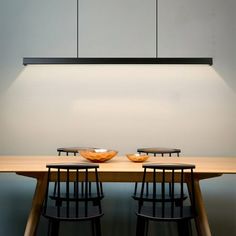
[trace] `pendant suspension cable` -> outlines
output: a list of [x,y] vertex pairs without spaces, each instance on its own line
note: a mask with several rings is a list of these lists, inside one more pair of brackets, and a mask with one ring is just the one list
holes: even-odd
[[77,0],[77,59],[79,56],[79,0]]
[[156,20],[155,24],[156,22],[156,58],[158,58],[158,0],[156,0],[156,10],[155,14],[156,12],[155,16],[156,14],[156,19],[154,20]]

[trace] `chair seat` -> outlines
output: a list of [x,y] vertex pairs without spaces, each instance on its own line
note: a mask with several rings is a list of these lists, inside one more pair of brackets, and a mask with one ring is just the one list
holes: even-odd
[[85,214],[85,209],[84,207],[80,207],[77,217],[76,214],[75,207],[70,207],[69,209],[69,213],[67,216],[67,208],[63,206],[61,207],[60,208],[60,216],[58,216],[57,211],[57,207],[53,206],[49,207],[48,207],[46,212],[44,213],[43,211],[42,215],[47,218],[52,220],[69,221],[80,221],[91,220],[93,219],[102,217],[104,214],[105,213],[99,213],[99,207],[95,206],[88,206],[87,210],[87,214]]
[[148,220],[159,221],[180,221],[186,219],[191,219],[195,217],[194,211],[193,210],[191,206],[184,206],[182,209],[182,214],[181,211],[181,207],[176,207],[175,205],[172,209],[171,206],[168,206],[164,208],[164,212],[162,212],[162,207],[157,207],[155,208],[155,212],[153,212],[153,206],[143,206],[140,212],[141,213],[136,212],[137,216],[138,216],[150,219]]

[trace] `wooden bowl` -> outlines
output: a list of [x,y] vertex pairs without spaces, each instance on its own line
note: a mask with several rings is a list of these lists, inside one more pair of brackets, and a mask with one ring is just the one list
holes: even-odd
[[103,162],[107,161],[113,158],[118,152],[114,150],[99,149],[96,149],[92,150],[81,150],[80,153],[81,156],[92,162],[98,162],[96,163]]
[[143,162],[147,160],[149,156],[148,155],[140,154],[127,154],[125,155],[129,158],[128,159],[134,162]]

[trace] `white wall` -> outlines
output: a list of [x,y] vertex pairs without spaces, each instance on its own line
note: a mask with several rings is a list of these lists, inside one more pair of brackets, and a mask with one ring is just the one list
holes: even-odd
[[[76,49],[75,26],[76,12],[74,11],[75,1],[70,5],[62,0],[58,4],[54,1],[0,0],[0,126],[0,155],[14,154],[19,155],[56,154],[56,148],[63,146],[95,146],[118,149],[121,154],[135,151],[138,146],[161,146],[181,148],[183,156],[236,156],[235,142],[236,132],[235,120],[236,110],[235,106],[236,96],[235,70],[236,66],[236,35],[234,10],[236,6],[235,0],[179,1],[179,3],[168,0],[159,2],[163,10],[159,13],[161,19],[169,15],[168,20],[160,20],[160,39],[159,46],[161,55],[176,56],[183,52],[183,56],[214,56],[214,66],[192,66],[114,65],[22,66],[22,56],[73,56]],[[111,5],[106,0],[101,0],[101,5],[96,5],[90,0],[85,2],[81,0],[81,32],[80,53],[84,56],[115,56],[154,56],[155,42],[153,31],[153,22],[154,12],[151,0],[146,6],[146,1],[139,0],[133,8],[135,1],[113,1]],[[227,176],[203,182],[202,187],[213,235],[234,235],[236,219],[235,176]],[[22,235],[33,192],[33,182],[25,178],[1,174],[0,182],[3,190],[0,197],[5,204],[1,206],[3,223],[0,228],[0,235]],[[127,227],[118,227],[116,231],[117,235],[127,235],[134,232],[133,212],[126,210],[132,186],[127,185],[124,193],[120,195],[121,211],[119,215]],[[116,194],[121,186],[114,187],[107,184],[108,198],[107,203],[110,207],[118,200]],[[113,211],[113,217],[104,219],[105,234],[109,236],[109,231],[119,223]],[[8,220],[17,224],[20,230],[16,230],[8,224]],[[38,229],[44,232],[46,225],[44,221]],[[12,204],[19,211],[17,215],[12,213]],[[140,16],[138,23],[132,17]],[[103,14],[94,15],[95,13],[102,10]],[[120,29],[118,35],[114,29]],[[112,9],[119,13],[113,14]],[[106,17],[111,17],[109,22]],[[16,199],[19,205],[15,205]]]

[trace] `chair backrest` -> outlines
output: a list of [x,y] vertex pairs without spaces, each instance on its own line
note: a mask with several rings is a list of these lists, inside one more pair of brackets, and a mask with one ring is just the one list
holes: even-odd
[[142,153],[146,153],[147,155],[152,154],[155,156],[159,154],[161,154],[161,155],[163,158],[165,154],[168,154],[170,158],[173,155],[171,154],[176,154],[178,158],[181,151],[180,149],[172,148],[166,148],[154,147],[152,148],[139,148],[138,147],[137,152],[141,154]]
[[[139,202],[138,213],[140,213],[143,206],[146,203],[150,204],[152,209],[152,216],[161,218],[165,219],[180,218],[183,216],[184,208],[184,201],[185,197],[184,190],[184,182],[189,181],[191,188],[191,197],[190,195],[191,202],[190,206],[193,211],[195,211],[194,181],[193,176],[193,170],[195,166],[191,164],[168,164],[144,164],[143,166],[144,170],[142,183],[138,198]],[[165,183],[171,183],[170,193],[166,194],[166,190]],[[146,185],[148,181],[150,186],[149,190],[148,197],[147,197],[145,189]],[[179,202],[180,204],[176,207],[176,196],[178,196]],[[186,177],[186,171],[189,174]],[[169,194],[168,199],[166,196]]]
[[61,153],[65,153],[67,157],[69,154],[73,154],[75,156],[82,150],[93,150],[97,148],[93,147],[64,147],[62,148],[57,148],[58,156],[61,156]]
[[[102,189],[102,185],[99,181],[97,169],[100,167],[96,164],[81,164],[73,163],[69,164],[68,163],[64,164],[47,164],[48,172],[48,176],[46,194],[43,211],[43,215],[47,217],[47,214],[49,217],[48,208],[52,205],[48,202],[54,202],[54,208],[56,208],[56,212],[52,217],[65,219],[67,218],[73,220],[79,219],[86,218],[90,217],[89,208],[90,205],[96,205],[98,208],[98,214],[102,214],[101,204],[101,200],[103,196]],[[55,190],[54,183],[56,180],[57,186]],[[92,183],[88,182],[92,180]]]

